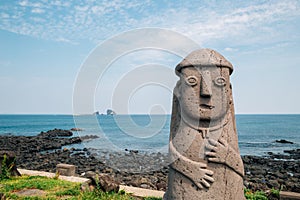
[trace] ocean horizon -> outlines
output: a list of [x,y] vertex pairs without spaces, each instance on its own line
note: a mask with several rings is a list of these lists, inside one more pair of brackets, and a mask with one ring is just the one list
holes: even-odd
[[[124,151],[124,149],[131,149],[148,153],[159,152],[166,153],[168,148],[170,120],[170,115],[147,115],[143,114],[123,115],[115,115],[111,116],[105,115],[82,115],[60,114],[0,114],[0,135],[35,136],[41,132],[56,129],[63,129],[80,128],[84,131],[73,131],[74,136],[96,135],[100,138],[69,146],[76,148],[88,148],[97,151]],[[241,155],[248,155],[267,156],[268,152],[281,153],[285,150],[295,149],[300,148],[300,114],[236,114],[236,121]],[[275,142],[282,139],[293,142],[293,144],[286,144]]]

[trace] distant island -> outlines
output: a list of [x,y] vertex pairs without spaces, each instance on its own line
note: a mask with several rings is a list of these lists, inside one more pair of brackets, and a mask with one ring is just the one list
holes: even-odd
[[99,115],[99,111],[97,111],[92,114],[94,115]]
[[[107,109],[106,114],[109,115],[116,115],[116,112],[111,109]],[[101,112],[97,111],[92,114],[94,115],[100,115],[100,113]],[[102,112],[101,115],[104,115]]]
[[110,109],[107,109],[106,113],[108,114],[106,115],[116,115],[116,112]]

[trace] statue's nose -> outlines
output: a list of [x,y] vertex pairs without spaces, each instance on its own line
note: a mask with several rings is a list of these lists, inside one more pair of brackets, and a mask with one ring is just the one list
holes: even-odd
[[202,81],[201,85],[200,94],[202,97],[211,97],[212,93],[211,91],[210,84],[205,83],[205,81]]
[[209,71],[207,71],[203,73],[201,81],[200,94],[200,96],[205,97],[210,97],[212,96],[211,83],[211,77]]

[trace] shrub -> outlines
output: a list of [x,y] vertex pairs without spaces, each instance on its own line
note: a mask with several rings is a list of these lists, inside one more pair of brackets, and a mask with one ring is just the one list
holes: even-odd
[[1,165],[1,169],[0,180],[10,179],[11,175],[11,169],[13,168],[14,164],[14,162],[12,162],[8,167],[7,164],[7,155],[5,154],[4,153],[3,158]]

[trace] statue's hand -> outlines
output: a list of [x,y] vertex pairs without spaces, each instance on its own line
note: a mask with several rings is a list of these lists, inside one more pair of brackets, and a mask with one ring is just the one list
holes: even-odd
[[198,163],[197,167],[196,165],[196,170],[197,171],[193,172],[193,178],[192,176],[193,181],[195,184],[199,189],[203,189],[203,187],[209,188],[210,187],[210,183],[214,182],[214,179],[212,178],[213,174],[213,171],[206,169],[207,165],[208,164],[202,163]]
[[172,142],[170,142],[170,153],[172,159],[173,157],[174,161],[169,166],[182,174],[191,180],[199,189],[203,189],[203,187],[207,187],[208,188],[210,187],[210,183],[214,182],[214,179],[212,178],[213,174],[213,171],[207,169],[207,165],[206,161],[202,162],[192,160],[180,154],[174,147]]
[[216,141],[211,139],[210,138],[208,143],[206,146],[206,151],[205,155],[208,156],[208,160],[212,162],[222,163],[225,164],[227,155],[228,155],[228,151],[229,147],[226,141],[220,138],[219,141]]

